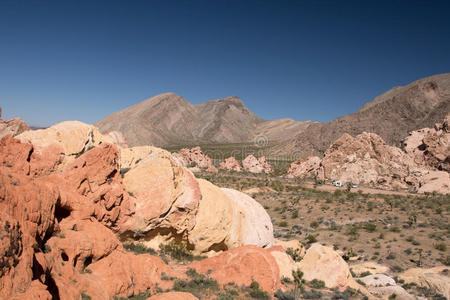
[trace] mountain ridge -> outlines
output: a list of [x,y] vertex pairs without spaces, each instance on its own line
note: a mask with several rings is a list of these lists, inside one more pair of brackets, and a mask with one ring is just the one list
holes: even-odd
[[272,120],[264,120],[248,109],[239,97],[231,96],[196,104],[192,104],[180,96],[171,92],[157,95],[108,116],[96,124],[102,132],[119,131],[123,133],[128,143],[132,146],[151,144],[157,146],[164,147],[184,144],[188,145],[240,143],[250,143],[256,138],[274,142],[271,151],[271,155],[287,155],[295,153],[296,156],[322,155],[331,143],[345,133],[355,136],[365,131],[377,133],[389,144],[399,146],[410,131],[426,127],[431,127],[445,117],[450,110],[450,73],[444,73],[419,79],[405,86],[397,86],[372,99],[354,113],[345,115],[326,123],[311,121],[298,121],[287,118]]

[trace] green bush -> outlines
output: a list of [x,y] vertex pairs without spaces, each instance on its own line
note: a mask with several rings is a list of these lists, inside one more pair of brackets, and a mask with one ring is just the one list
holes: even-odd
[[141,244],[135,244],[131,243],[129,244],[124,244],[123,247],[127,250],[136,254],[143,254],[147,253],[153,255],[157,255],[157,253],[154,249],[146,247],[145,245]]
[[320,289],[325,288],[325,282],[321,280],[314,279],[308,283],[308,286],[312,287],[310,288]]
[[259,283],[253,280],[249,287],[250,288],[249,295],[251,297],[255,299],[265,300],[269,300],[270,298],[269,294],[265,291],[260,289]]
[[442,243],[437,243],[439,244],[435,244],[434,247],[436,249],[440,251],[444,252],[448,249],[447,248],[446,244]]

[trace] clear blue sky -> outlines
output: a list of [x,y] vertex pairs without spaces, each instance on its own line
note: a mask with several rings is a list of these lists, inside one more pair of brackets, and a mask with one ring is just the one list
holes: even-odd
[[109,114],[160,93],[171,91],[179,94],[192,103],[198,103],[231,95],[238,95],[249,108],[264,119],[288,117],[299,120],[329,121],[335,118],[355,111],[364,103],[396,85],[404,85],[422,77],[450,71],[450,1],[224,1],[124,1],[45,1],[1,0],[0,5],[0,102],[6,118],[20,116],[32,125],[49,125],[60,121],[75,119],[90,123],[96,122]]

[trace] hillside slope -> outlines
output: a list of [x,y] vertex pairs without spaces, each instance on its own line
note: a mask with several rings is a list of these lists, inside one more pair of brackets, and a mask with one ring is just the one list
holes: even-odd
[[301,154],[306,155],[316,154],[321,155],[328,147],[334,141],[346,132],[354,136],[364,132],[371,132],[380,135],[388,144],[400,146],[403,139],[407,136],[409,132],[420,128],[429,127],[442,120],[450,110],[450,72],[421,79],[403,87],[396,87],[368,102],[355,113],[338,118],[328,123],[314,123],[296,136],[292,142],[286,143],[278,150],[282,152],[296,151]]

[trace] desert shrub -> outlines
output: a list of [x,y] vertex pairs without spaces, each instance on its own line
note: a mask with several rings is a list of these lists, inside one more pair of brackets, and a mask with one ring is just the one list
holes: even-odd
[[119,298],[115,297],[114,300],[144,300],[148,299],[151,295],[151,294],[150,290],[146,290],[148,291],[143,291],[138,293],[138,294],[131,296],[127,298],[128,297],[121,297]]
[[295,249],[295,250],[289,247],[289,248],[286,249],[286,253],[296,262],[298,262],[302,260],[302,258],[300,252],[301,252],[300,249]]
[[124,244],[123,247],[127,250],[134,253],[135,254],[142,254],[147,253],[152,255],[156,255],[157,253],[154,249],[146,247],[145,245],[141,244],[136,244],[131,243],[127,244]]
[[318,291],[314,290],[309,290],[311,291],[304,291],[303,294],[303,298],[306,299],[322,299],[322,293]]
[[312,281],[308,282],[308,286],[312,287],[310,288],[320,289],[325,288],[325,282],[321,280],[313,279]]
[[82,291],[80,295],[82,300],[91,300],[91,297],[83,292]]
[[316,228],[319,227],[320,224],[316,221],[314,221],[310,223],[310,225],[312,228]]
[[373,274],[369,271],[364,271],[366,272],[361,273],[359,277],[363,277],[368,276]]
[[207,275],[197,273],[194,269],[190,269],[185,273],[191,278],[189,281],[185,280],[177,279],[174,283],[173,290],[194,293],[200,293],[205,290],[218,290],[219,287],[217,281],[213,279],[206,276]]
[[309,234],[306,238],[308,243],[311,243],[309,244],[317,242],[317,240],[316,236],[315,236],[311,234]]
[[367,223],[363,225],[363,229],[367,231],[368,232],[375,232],[377,229],[377,225],[372,223]]
[[436,249],[440,251],[444,252],[448,249],[447,248],[446,244],[442,243],[437,243],[439,244],[435,244],[434,247]]
[[120,174],[123,179],[124,177],[124,175],[132,168],[123,168],[121,169],[120,170]]
[[172,258],[179,261],[192,261],[200,258],[193,255],[186,244],[182,242],[179,243],[175,241],[171,241],[170,243],[163,245],[162,243],[160,246],[160,253],[163,254],[168,255]]
[[280,300],[294,300],[296,299],[294,291],[289,291],[283,292],[282,290],[278,289],[275,294],[274,297]]
[[265,291],[261,289],[258,282],[254,281],[253,280],[249,287],[249,290],[248,295],[253,298],[256,299],[265,300],[269,300],[270,298],[269,294]]
[[279,226],[282,227],[287,227],[288,225],[289,224],[285,221],[281,221],[280,223],[279,221]]

